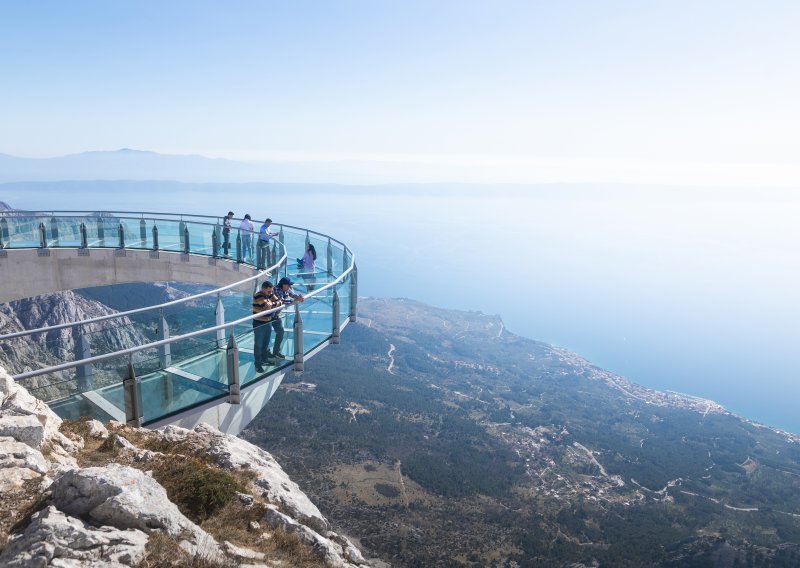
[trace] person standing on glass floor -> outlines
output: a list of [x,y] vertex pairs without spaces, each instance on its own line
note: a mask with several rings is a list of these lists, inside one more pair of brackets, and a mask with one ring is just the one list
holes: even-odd
[[223,219],[223,227],[222,231],[223,237],[223,253],[226,258],[230,257],[229,250],[230,252],[230,234],[232,225],[231,222],[234,216],[234,212],[229,211]]

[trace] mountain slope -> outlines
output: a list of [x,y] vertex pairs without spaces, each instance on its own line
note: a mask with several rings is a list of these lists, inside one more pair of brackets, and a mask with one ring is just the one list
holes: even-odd
[[732,415],[713,402],[648,390],[595,367],[572,353],[507,333],[499,319],[477,313],[442,310],[405,300],[362,300],[359,323],[348,327],[346,340],[312,360],[299,381],[285,385],[243,435],[250,441],[269,447],[322,509],[375,553],[399,565],[501,565],[513,561],[525,565],[561,565],[572,562],[624,565],[747,565],[756,561],[777,566],[800,562],[800,438],[762,427]]

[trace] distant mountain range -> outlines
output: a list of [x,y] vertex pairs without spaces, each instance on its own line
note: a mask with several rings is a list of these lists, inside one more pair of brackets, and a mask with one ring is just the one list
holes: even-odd
[[[116,180],[144,181],[163,180],[185,182],[240,182],[367,184],[382,183],[413,183],[425,181],[455,181],[453,168],[440,165],[404,162],[343,160],[339,161],[260,161],[250,162],[211,158],[199,155],[183,155],[167,154],[123,148],[115,151],[92,151],[50,158],[23,158],[0,153],[0,183],[9,182]],[[475,171],[476,181],[481,181],[479,173]]]

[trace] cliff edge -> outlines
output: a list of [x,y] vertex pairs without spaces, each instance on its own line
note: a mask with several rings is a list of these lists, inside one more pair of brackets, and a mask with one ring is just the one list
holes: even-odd
[[372,566],[350,540],[334,531],[327,520],[267,451],[203,424],[191,430],[171,426],[158,431],[128,427],[113,421],[106,425],[90,420],[64,421],[12,379],[4,369],[0,368],[0,566],[79,566],[116,567],[195,566],[212,567],[245,566],[325,566],[340,567]]

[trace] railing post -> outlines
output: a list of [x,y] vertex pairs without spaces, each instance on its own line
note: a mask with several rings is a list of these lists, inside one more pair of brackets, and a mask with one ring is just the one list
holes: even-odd
[[0,242],[10,242],[8,223],[4,216],[0,221]]
[[131,358],[129,355],[126,377],[123,381],[124,400],[125,406],[126,424],[135,427],[141,427],[143,419],[140,388],[140,380],[135,373]]
[[101,247],[105,246],[104,237],[104,226],[102,217],[98,216],[96,219],[97,224],[98,246]]
[[48,243],[47,240],[46,228],[43,222],[40,222],[39,226],[40,238],[40,248],[47,248]]
[[299,304],[295,304],[295,315],[293,327],[294,347],[294,371],[297,375],[304,371],[304,356],[303,333],[303,325],[299,308]]
[[53,240],[53,246],[59,246],[59,233],[57,221],[56,217],[52,217],[50,222],[51,228],[51,236]]
[[350,275],[350,309],[349,318],[350,322],[356,322],[357,316],[357,268],[354,262],[352,273]]
[[332,242],[329,236],[327,247],[327,272],[329,275],[333,275],[333,251]]
[[[161,369],[164,369],[171,366],[171,344],[167,343],[158,347],[159,360]],[[158,340],[167,340],[170,336],[169,326],[167,321],[164,316],[163,307],[160,311],[158,326]]]
[[270,266],[276,262],[278,257],[278,246],[277,242],[273,242],[273,244],[271,252],[271,257],[267,265],[265,266]]
[[181,250],[185,250],[185,240],[184,242],[185,236],[186,224],[182,219],[179,223],[179,239],[181,247]]
[[143,218],[140,222],[140,238],[142,242],[141,247],[143,248],[147,248],[147,234],[146,223]]
[[236,255],[237,263],[243,263],[242,250],[242,244],[241,231],[237,231],[236,246]]
[[334,286],[334,289],[332,307],[332,331],[331,344],[335,345],[340,343],[340,302],[338,292]]
[[[71,329],[74,341],[74,352],[76,361],[91,358],[91,350],[87,335],[83,331],[82,326],[75,326]],[[85,364],[76,367],[76,376],[78,388],[81,393],[92,390],[93,388],[93,369],[91,364]]]
[[184,253],[189,254],[190,250],[190,244],[188,226],[185,226],[183,231],[184,241]]
[[159,250],[158,231],[157,227],[154,223],[152,231],[153,241],[153,248],[154,252]]
[[216,259],[217,257],[218,259],[218,237],[216,228],[215,227],[212,231],[212,257]]
[[84,249],[88,248],[88,234],[86,226],[84,222],[81,222],[79,229],[80,231],[80,236],[81,244],[79,248]]
[[227,371],[229,390],[229,404],[240,404],[240,382],[239,359],[239,354],[233,329],[231,329],[226,350]]
[[124,227],[122,223],[119,223],[118,228],[119,239],[119,243],[118,248],[120,249],[124,249],[125,247],[125,238]]
[[[221,298],[221,294],[217,293],[217,300],[215,308],[215,318],[217,326],[224,325],[225,321],[224,308]],[[221,329],[216,331],[217,343],[219,347],[223,347],[225,344],[225,329]]]

